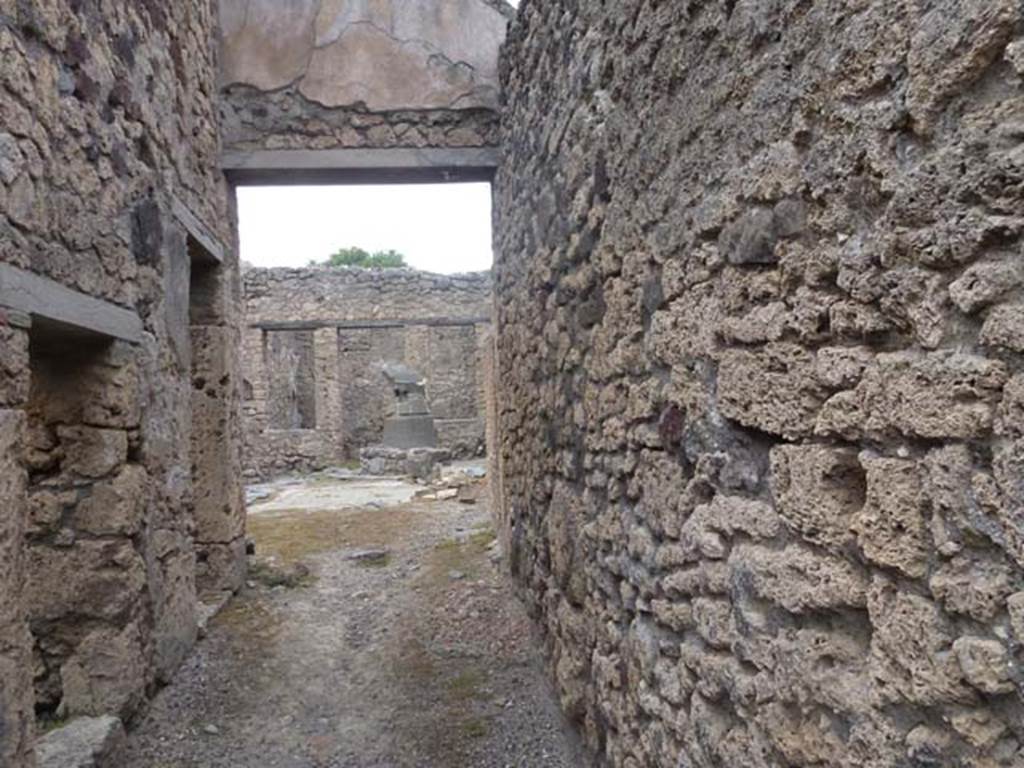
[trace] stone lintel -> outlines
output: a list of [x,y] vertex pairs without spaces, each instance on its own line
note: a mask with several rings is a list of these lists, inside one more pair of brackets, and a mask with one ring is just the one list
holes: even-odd
[[213,264],[222,264],[224,260],[224,249],[220,242],[206,226],[181,200],[172,196],[171,203],[172,213],[185,229],[193,242],[199,246],[198,252],[192,251],[195,259]]
[[142,322],[135,312],[66,287],[53,280],[10,265],[0,264],[0,305],[15,313],[19,312],[30,316],[34,327],[52,328],[55,333],[71,335],[86,333],[137,343],[141,340]]
[[304,321],[268,321],[251,323],[248,327],[268,331],[295,330],[315,330],[325,328],[335,328],[341,330],[356,330],[421,326],[465,327],[491,323],[491,317],[446,318],[442,317],[386,320],[333,320],[329,319]]
[[222,158],[222,168],[233,182],[246,185],[327,184],[333,183],[356,184],[464,182],[492,180],[500,159],[500,150],[496,147],[477,148],[422,148],[228,151]]

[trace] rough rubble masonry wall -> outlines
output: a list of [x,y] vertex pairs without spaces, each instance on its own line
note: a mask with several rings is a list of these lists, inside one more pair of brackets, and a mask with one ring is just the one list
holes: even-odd
[[358,457],[360,448],[380,442],[385,419],[394,411],[394,395],[381,367],[386,363],[404,363],[427,378],[428,403],[435,418],[440,444],[458,455],[476,455],[484,446],[485,408],[482,354],[492,314],[491,279],[488,272],[446,276],[408,270],[312,268],[308,269],[249,269],[243,275],[246,317],[243,335],[245,463],[248,476],[263,477],[335,466]]
[[222,107],[225,143],[234,151],[256,150],[422,147],[441,148],[494,146],[498,140],[498,97],[497,53],[513,10],[501,0],[418,0],[414,2],[385,1],[293,0],[285,5],[278,0],[219,0],[223,37]]
[[526,0],[510,34],[503,74],[505,162],[497,180],[497,301],[503,516],[514,570],[548,634],[563,703],[611,765],[712,767],[856,766],[862,768],[1024,766],[1024,364],[1024,253],[1024,10],[1017,0],[856,1]]
[[[38,301],[33,313],[0,308],[0,764],[16,768],[31,765],[35,706],[46,716],[111,713],[129,717],[158,681],[168,678],[196,639],[196,578],[230,588],[209,563],[237,569],[231,558],[210,559],[197,575],[197,556],[242,541],[236,379],[237,274],[226,185],[217,169],[220,149],[215,104],[215,12],[207,2],[126,2],[122,0],[0,1],[0,297]],[[87,324],[115,314],[142,328],[132,341],[78,336],[71,325],[47,324],[45,317],[78,315]],[[199,448],[215,444],[216,484],[189,458],[194,441]],[[223,264],[200,274],[191,267],[202,242],[225,253]],[[31,272],[40,293],[12,292],[5,278]],[[193,386],[202,387],[203,410],[192,419]],[[220,525],[221,538],[205,538],[209,523]],[[89,297],[106,301],[108,309],[94,312]]]

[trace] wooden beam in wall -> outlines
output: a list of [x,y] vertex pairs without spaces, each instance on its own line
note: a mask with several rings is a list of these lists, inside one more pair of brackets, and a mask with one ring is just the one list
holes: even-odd
[[422,148],[303,150],[273,150],[229,151],[222,158],[222,168],[233,183],[242,185],[430,183],[492,181],[500,160],[500,149],[496,147],[476,148]]
[[143,325],[137,313],[104,300],[93,297],[67,287],[53,280],[7,264],[0,264],[0,306],[27,314],[31,319],[34,326],[41,325],[69,335],[85,333],[136,343],[140,342]]
[[430,326],[461,327],[490,324],[492,320],[488,317],[470,317],[468,318],[429,318],[390,320],[331,320],[287,321],[270,321],[250,323],[249,327],[270,331],[293,330],[315,330],[323,328],[336,328],[340,330],[395,328],[414,326]]

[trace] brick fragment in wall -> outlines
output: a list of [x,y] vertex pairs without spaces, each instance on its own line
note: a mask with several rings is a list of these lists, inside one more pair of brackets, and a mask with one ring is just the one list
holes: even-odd
[[[555,679],[589,743],[610,766],[747,765],[1012,765],[1024,762],[1023,700],[1017,686],[1024,535],[1021,525],[1020,360],[1016,318],[1022,229],[1008,168],[1016,166],[1011,136],[1024,106],[1017,42],[1024,11],[1010,0],[978,5],[947,0],[925,7],[875,3],[852,15],[844,4],[738,4],[727,13],[638,1],[615,5],[587,1],[525,5],[511,28],[503,73],[505,162],[495,182],[497,362],[503,400],[497,418],[504,530],[514,574],[550,641]],[[644,303],[653,278],[663,289],[654,309]],[[596,650],[581,662],[579,639]],[[567,586],[565,564],[581,575]]]

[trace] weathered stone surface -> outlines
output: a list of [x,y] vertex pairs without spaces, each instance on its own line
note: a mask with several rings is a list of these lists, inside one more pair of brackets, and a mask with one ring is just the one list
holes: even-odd
[[1011,671],[1009,657],[1005,646],[998,641],[976,637],[961,637],[954,642],[953,648],[965,677],[971,685],[988,694],[1003,694],[1013,692],[1016,688],[1010,678]]
[[[216,17],[212,3],[1,2],[0,7],[0,258],[6,292],[0,304],[18,304],[23,313],[0,307],[0,404],[6,409],[0,419],[0,544],[0,764],[17,768],[29,766],[34,714],[52,719],[63,701],[69,711],[134,713],[154,685],[159,665],[167,677],[171,666],[157,656],[168,635],[188,641],[164,616],[171,607],[195,601],[192,545],[188,320],[190,255],[184,229],[174,215],[175,201],[186,206],[214,240],[233,244],[233,216],[226,183],[218,167],[221,145],[217,91]],[[142,556],[164,523],[175,530],[177,551],[163,554],[190,575],[156,589],[158,571]],[[237,282],[237,255],[225,247],[220,285]],[[228,327],[237,322],[236,298],[226,300],[219,321]],[[237,421],[237,396],[226,395],[225,419]],[[240,470],[237,457],[222,475],[237,480]]]
[[146,486],[149,478],[143,469],[136,465],[126,465],[116,476],[109,480],[94,485],[88,496],[80,501],[75,510],[75,527],[82,532],[100,536],[119,535],[131,537],[138,533],[144,518],[146,502]]
[[990,311],[981,330],[979,341],[985,345],[1015,352],[1024,352],[1024,306],[1012,305],[1000,305]]
[[924,502],[919,467],[912,461],[865,456],[860,459],[866,471],[867,488],[864,507],[854,516],[851,527],[856,532],[858,542],[867,557],[877,564],[896,568],[909,576],[918,578],[925,575],[929,550],[924,512]]
[[813,430],[818,411],[825,399],[823,390],[814,377],[815,360],[813,355],[796,345],[768,345],[763,351],[732,350],[726,353],[720,365],[718,381],[718,394],[722,413],[744,425],[791,439],[809,435]]
[[809,541],[834,549],[842,548],[855,537],[851,528],[853,517],[863,506],[865,497],[865,483],[864,472],[854,451],[813,445],[803,446],[780,446],[772,450],[772,488],[780,514],[787,523]]
[[62,707],[72,716],[99,716],[105,713],[115,713],[123,716],[136,710],[144,698],[147,681],[146,659],[138,625],[130,624],[121,631],[104,629],[91,632],[80,641],[74,653],[61,667],[63,690]]
[[1024,11],[1016,1],[912,3],[675,3],[525,2],[510,28],[504,70],[503,161],[495,182],[497,424],[492,475],[502,490],[499,520],[511,567],[548,638],[568,712],[610,767],[839,766],[850,768],[1013,765],[1024,758],[1024,698],[991,672],[996,648],[968,655],[970,683],[953,644],[965,637],[1000,643],[1019,664],[1024,543],[1021,360],[1018,327],[1022,227],[1018,137],[1024,102],[1019,40]]
[[903,701],[923,705],[933,705],[952,702],[972,702],[973,696],[962,682],[960,666],[952,649],[954,640],[950,626],[934,603],[919,596],[902,592],[884,580],[877,580],[869,593],[868,606],[874,630],[871,643],[875,682],[880,698],[892,702]]
[[839,435],[848,439],[891,436],[897,434],[936,439],[975,438],[984,436],[992,429],[994,404],[1007,378],[1007,369],[1001,362],[950,352],[937,352],[924,357],[910,352],[879,355],[875,364],[867,369],[857,388],[834,395],[823,407],[815,429],[819,435]]
[[288,7],[263,0],[221,0],[224,121],[227,144],[234,149],[323,149],[375,147],[477,147],[497,144],[498,56],[512,7],[486,0],[428,0],[411,4],[392,0],[306,0]]
[[1009,291],[1019,286],[1023,277],[1020,266],[1011,262],[980,263],[971,267],[957,280],[952,283],[949,288],[951,298],[961,311],[971,314],[994,302]]
[[991,622],[1002,609],[1007,596],[1013,591],[1015,576],[1013,569],[1003,562],[983,558],[975,559],[962,555],[958,555],[950,561],[941,565],[929,578],[929,586],[932,592],[950,612],[969,616],[979,622]]
[[30,637],[26,621],[27,615],[23,592],[27,577],[24,550],[27,510],[26,491],[27,477],[19,462],[19,451],[25,428],[25,417],[21,411],[1,409],[0,414],[0,763],[17,767],[28,764],[33,738],[34,708]]
[[130,612],[141,603],[147,575],[142,559],[128,541],[102,541],[82,540],[67,548],[31,547],[28,554],[29,581],[26,592],[31,600],[33,621],[52,621],[74,615],[113,620],[124,612]]
[[94,479],[104,477],[123,464],[127,460],[128,444],[127,434],[121,430],[110,430],[87,427],[62,427],[57,428],[57,434],[63,449],[64,457],[62,464],[65,471],[77,476]]
[[79,717],[67,724],[50,732],[41,738],[37,746],[37,756],[40,768],[114,768],[125,739],[125,733],[121,720],[112,716],[96,717]]
[[825,557],[798,546],[789,546],[781,552],[749,546],[740,546],[728,560],[735,579],[740,579],[749,584],[759,597],[779,605],[791,613],[799,614],[817,610],[847,607],[865,607],[868,584],[867,573],[853,564],[837,558]]
[[222,78],[229,83],[241,82],[263,90],[275,90],[293,82],[304,74],[309,64],[315,40],[315,26],[322,2],[318,0],[302,0],[290,4],[283,14],[280,4],[271,0],[229,0],[219,4],[222,33]]

